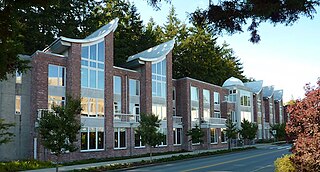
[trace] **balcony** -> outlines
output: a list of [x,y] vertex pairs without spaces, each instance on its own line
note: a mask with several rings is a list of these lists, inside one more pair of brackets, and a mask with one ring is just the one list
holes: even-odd
[[140,119],[140,115],[132,114],[114,114],[114,118],[113,123],[114,123],[114,127],[134,127],[138,126]]
[[182,117],[180,116],[173,116],[173,127],[176,128],[181,128],[182,126]]
[[204,128],[225,128],[225,124],[226,120],[225,118],[208,118],[201,121],[201,127]]

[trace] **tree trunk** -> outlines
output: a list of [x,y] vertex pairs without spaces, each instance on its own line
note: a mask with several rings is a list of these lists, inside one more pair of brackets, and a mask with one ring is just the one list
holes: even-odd
[[231,139],[228,139],[228,150],[231,150]]
[[151,145],[149,150],[150,156],[150,160],[152,163],[152,147]]
[[60,171],[59,170],[58,167],[59,169],[59,165],[60,155],[57,155],[56,168],[56,172]]

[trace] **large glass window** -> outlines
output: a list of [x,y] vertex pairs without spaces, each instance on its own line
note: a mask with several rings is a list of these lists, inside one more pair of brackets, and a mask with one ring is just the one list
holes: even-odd
[[65,80],[66,76],[65,71],[65,67],[54,65],[49,64],[48,71],[48,85],[53,86],[65,86]]
[[19,73],[17,70],[16,73],[16,83],[21,84],[22,82],[22,73]]
[[218,134],[216,128],[210,128],[210,137],[211,143],[217,144],[218,142]]
[[114,113],[119,113],[117,114],[121,113],[121,87],[122,89],[121,84],[121,77],[117,76],[114,76],[113,78],[113,82],[114,98]]
[[82,127],[81,130],[81,151],[92,150],[103,150],[104,148],[104,129],[101,127],[95,128],[97,127]]
[[95,98],[86,97],[82,97],[81,102],[82,111],[81,112],[81,116],[90,117],[104,117],[104,101],[103,99]]
[[210,91],[205,89],[203,91],[203,116],[205,121],[208,121],[210,117]]
[[166,59],[163,60],[163,61],[153,64],[152,65],[152,96],[154,96],[166,98]]
[[15,114],[21,114],[21,96],[16,95],[15,98]]
[[139,96],[140,94],[140,82],[138,80],[130,79],[129,80],[129,95],[132,96]]
[[251,103],[250,92],[244,91],[240,91],[240,95],[241,103],[242,106],[251,106]]
[[50,96],[49,94],[48,99],[48,109],[52,109],[53,106],[64,106],[65,104],[65,97],[57,96]]
[[191,86],[191,100],[194,101],[199,101],[199,92],[197,87],[195,87]]
[[167,118],[167,113],[166,106],[161,104],[152,104],[152,113],[158,116],[158,118],[162,120],[166,120]]
[[220,104],[220,94],[218,92],[214,92],[214,104]]
[[229,94],[228,101],[232,102],[236,102],[236,100],[237,90],[229,90]]
[[85,88],[102,89],[104,89],[104,70],[105,48],[104,41],[100,42],[100,43],[88,46],[82,46],[81,55],[81,86]]
[[141,138],[141,137],[135,129],[134,134],[135,132],[134,138],[135,136],[135,145],[136,149],[138,147],[144,147],[146,146],[142,143]]
[[161,131],[158,131],[164,135],[164,136],[162,141],[159,146],[163,146],[167,145],[167,128],[160,128],[159,130]]
[[241,121],[242,123],[243,119],[245,119],[249,121],[250,122],[252,122],[251,113],[252,112],[241,111]]
[[227,142],[226,129],[227,128],[221,128],[221,143],[226,143]]
[[191,121],[195,121],[199,120],[199,91],[197,87],[195,87],[191,86]]
[[182,142],[182,136],[181,138],[182,132],[182,128],[173,128],[173,132],[174,142],[175,145],[180,145]]
[[122,148],[126,148],[126,129],[124,128],[114,128],[114,148],[117,149]]

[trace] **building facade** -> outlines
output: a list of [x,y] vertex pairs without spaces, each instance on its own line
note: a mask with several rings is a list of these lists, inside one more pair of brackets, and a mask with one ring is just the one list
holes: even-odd
[[[71,153],[64,154],[62,158],[67,161],[83,159],[138,155],[148,153],[148,148],[141,142],[140,137],[134,130],[139,125],[140,113],[155,113],[161,120],[160,130],[166,137],[154,151],[160,152],[181,150],[210,149],[222,147],[226,147],[225,122],[228,115],[239,127],[243,119],[258,123],[259,129],[257,139],[270,138],[266,127],[270,120],[279,123],[284,122],[282,100],[282,91],[275,91],[271,96],[265,95],[262,86],[262,81],[257,84],[243,83],[238,79],[233,77],[227,80],[222,87],[190,78],[172,79],[172,52],[174,44],[173,40],[166,42],[137,54],[129,57],[124,68],[113,66],[114,54],[114,32],[116,31],[118,19],[115,19],[84,39],[75,39],[60,37],[44,50],[35,52],[31,57],[21,57],[30,59],[31,70],[24,74],[15,76],[4,82],[0,82],[0,118],[4,118],[8,122],[15,122],[16,126],[12,130],[15,134],[14,141],[0,147],[1,160],[26,159],[30,158],[44,160],[51,160],[55,158],[50,151],[44,148],[41,144],[37,130],[38,123],[44,110],[51,109],[52,105],[63,105],[68,101],[66,97],[70,95],[81,99],[82,112],[78,116],[82,126],[78,136],[78,151]],[[185,133],[197,125],[205,132],[204,144],[191,143]],[[7,153],[8,149],[14,150],[14,153]],[[259,88],[252,87],[258,84]]]

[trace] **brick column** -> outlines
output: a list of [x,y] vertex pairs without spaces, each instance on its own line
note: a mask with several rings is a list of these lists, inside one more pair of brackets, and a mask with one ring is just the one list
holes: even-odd
[[68,53],[69,55],[67,59],[67,69],[66,81],[67,79],[66,89],[67,93],[75,98],[80,98],[81,94],[81,44],[77,43],[72,43]]
[[152,113],[152,66],[151,62],[145,62],[145,65],[142,66],[142,73],[140,85],[140,91],[141,95],[140,98],[141,106],[140,104],[141,112],[142,113],[144,113],[149,114],[147,113]]
[[172,51],[169,51],[171,52],[167,55],[166,59],[167,65],[166,63],[167,71],[166,77],[167,87],[167,137],[169,149],[171,152],[173,149],[173,94],[172,89],[173,91],[172,76]]
[[104,99],[105,103],[105,149],[108,150],[112,150],[113,152],[113,138],[114,134],[113,119],[113,68],[114,48],[114,41],[113,36],[114,38],[114,33],[112,32],[106,36],[105,39],[105,56],[106,54],[105,61],[105,91],[104,89],[105,97]]

